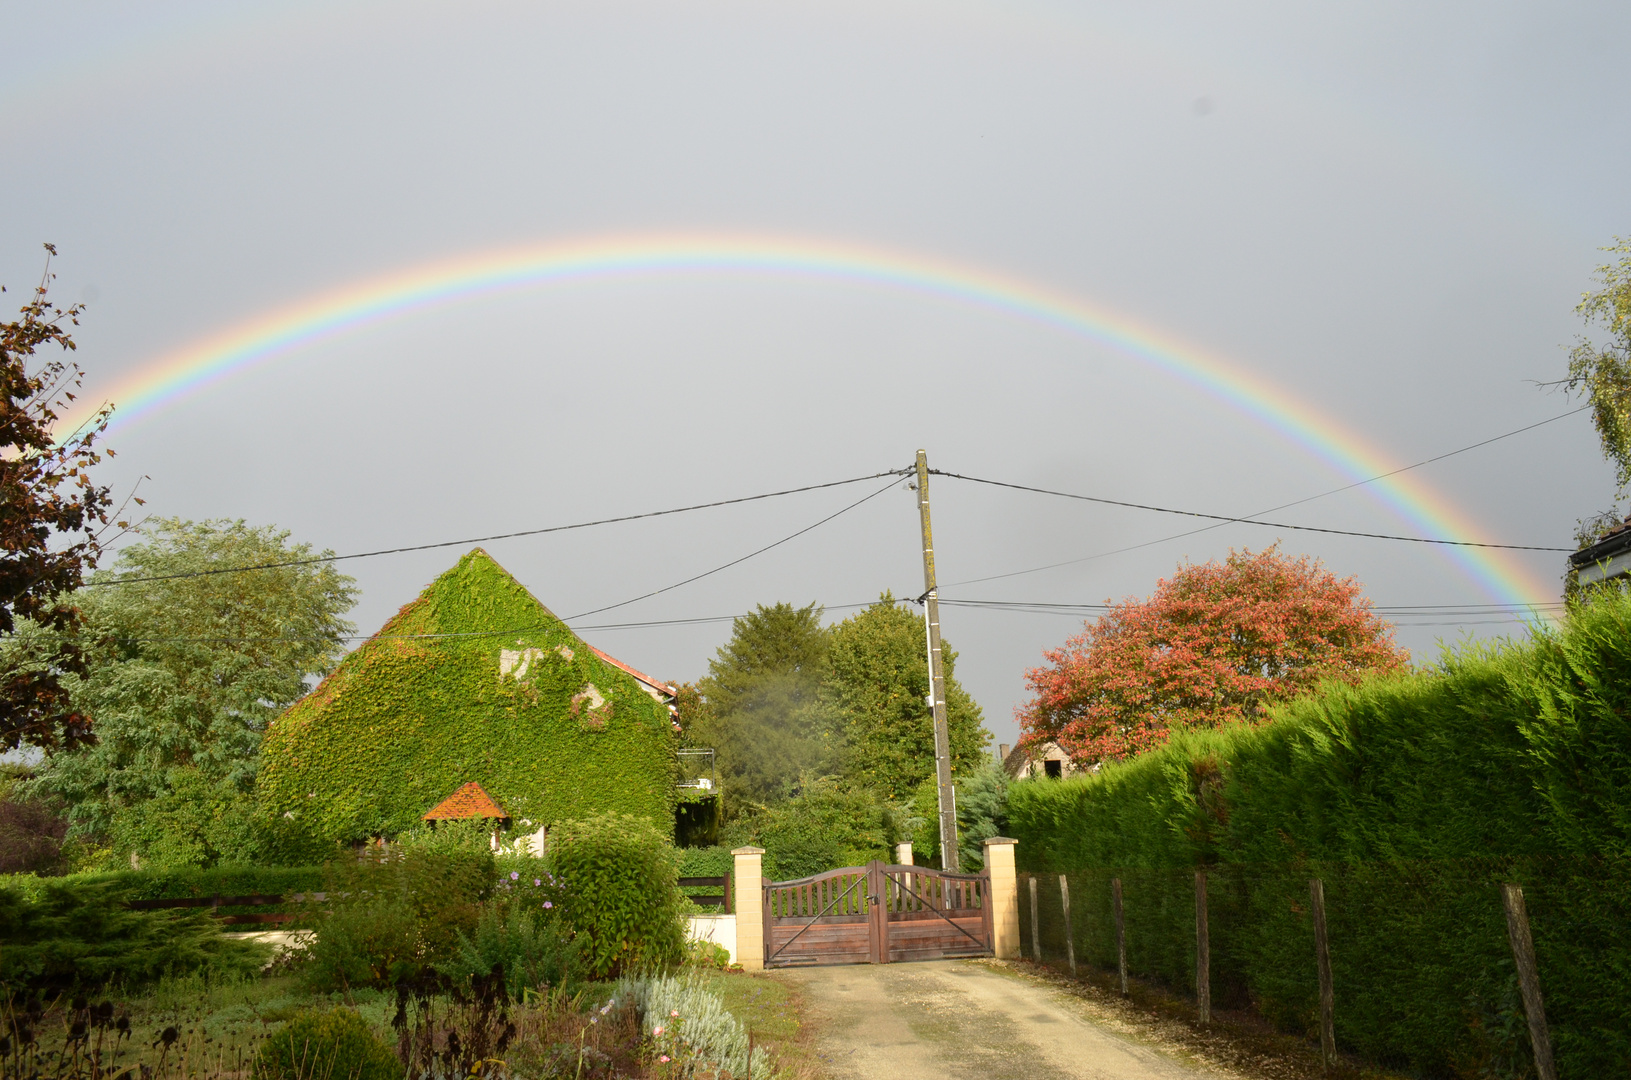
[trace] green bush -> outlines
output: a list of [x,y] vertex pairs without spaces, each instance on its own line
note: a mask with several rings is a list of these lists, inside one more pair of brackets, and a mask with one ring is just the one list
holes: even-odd
[[[1304,1030],[1317,1012],[1308,879],[1325,880],[1340,1042],[1369,1056],[1434,1076],[1509,1056],[1526,1034],[1507,1017],[1514,976],[1497,885],[1507,880],[1524,886],[1561,1074],[1620,1075],[1631,1069],[1631,1032],[1622,1021],[1631,1007],[1631,597],[1615,594],[1573,610],[1561,630],[1535,633],[1525,644],[1467,648],[1421,674],[1325,688],[1282,706],[1266,726],[1180,734],[1165,747],[1083,779],[1020,782],[1009,791],[1008,815],[1023,870],[1069,874],[1078,955],[1108,960],[1108,877],[1122,877],[1133,970],[1193,985],[1193,869],[1208,868],[1214,995],[1256,1003],[1277,1023]],[[1057,905],[1057,878],[1041,879],[1043,906]]]
[[45,879],[31,896],[12,888],[0,888],[0,984],[9,989],[94,990],[114,982],[130,989],[165,976],[199,972],[213,976],[235,976],[257,972],[270,952],[264,946],[228,937],[206,911],[132,911],[124,906],[130,894],[111,883]]
[[891,804],[872,791],[824,779],[806,782],[800,794],[725,827],[726,837],[732,847],[751,843],[766,849],[763,865],[767,880],[788,880],[873,860],[894,861],[894,843],[907,838],[902,816]]
[[524,999],[526,992],[560,988],[572,993],[583,983],[582,941],[574,937],[553,909],[541,912],[521,903],[490,902],[484,905],[474,930],[467,933],[461,931],[447,958],[436,966],[438,971],[462,984],[473,976],[484,976],[497,969],[503,972],[508,993],[516,999]]
[[676,871],[678,860],[669,838],[644,819],[615,813],[560,824],[551,833],[549,862],[564,891],[563,913],[568,927],[585,937],[583,958],[592,977],[603,978],[636,968],[664,969],[680,964],[684,955],[685,929]]
[[392,1049],[379,1039],[366,1021],[351,1009],[337,1008],[326,1012],[303,1012],[282,1026],[265,1040],[258,1053],[255,1075],[262,1080],[402,1080],[405,1070]]
[[412,979],[450,956],[461,932],[475,927],[480,901],[491,895],[495,871],[490,851],[445,853],[397,849],[385,853],[337,859],[323,869],[328,905],[315,911],[317,933],[308,953],[304,976],[313,987],[330,989],[393,985]]
[[57,877],[40,877],[30,874],[0,875],[0,888],[12,888],[31,898],[41,894],[46,884],[53,882],[73,886],[105,885],[117,889],[124,898],[132,900],[251,895],[288,895],[318,890],[322,887],[323,871],[321,866],[261,866],[227,865],[208,869],[187,868],[168,870],[124,870],[88,872]]

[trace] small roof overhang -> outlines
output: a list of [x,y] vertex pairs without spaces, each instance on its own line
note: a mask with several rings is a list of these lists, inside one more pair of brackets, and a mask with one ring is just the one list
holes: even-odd
[[428,821],[478,819],[509,819],[509,815],[477,782],[468,782],[443,801],[424,814],[422,820]]

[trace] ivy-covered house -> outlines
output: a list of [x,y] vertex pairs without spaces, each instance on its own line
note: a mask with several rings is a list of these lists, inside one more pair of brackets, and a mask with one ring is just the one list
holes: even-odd
[[400,834],[466,784],[478,784],[518,828],[529,833],[558,821],[613,810],[648,818],[666,829],[673,824],[677,789],[671,689],[588,646],[483,550],[469,552],[269,727],[256,786],[265,806],[277,814],[291,815],[323,839],[350,841]]

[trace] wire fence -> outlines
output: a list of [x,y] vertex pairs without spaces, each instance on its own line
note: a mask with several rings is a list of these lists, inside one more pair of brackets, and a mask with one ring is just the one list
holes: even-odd
[[1519,885],[1546,1024],[1538,1038],[1550,1041],[1559,1077],[1624,1075],[1631,1071],[1631,859],[1551,858],[1294,865],[1221,864],[1203,868],[1099,868],[1018,876],[1022,955],[1059,967],[1089,967],[1116,973],[1123,961],[1129,976],[1191,996],[1203,1018],[1208,1008],[1253,1010],[1284,1031],[1321,1036],[1321,980],[1315,924],[1316,891],[1323,894],[1331,1025],[1336,1047],[1376,1062],[1430,1076],[1536,1076],[1537,1062],[1525,998],[1502,886]]

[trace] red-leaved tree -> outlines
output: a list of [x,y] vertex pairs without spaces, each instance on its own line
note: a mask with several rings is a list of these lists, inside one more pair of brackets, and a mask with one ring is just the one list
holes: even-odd
[[1162,743],[1174,727],[1214,726],[1258,717],[1267,704],[1290,697],[1327,677],[1355,682],[1364,674],[1397,670],[1408,663],[1408,653],[1395,645],[1391,626],[1374,615],[1355,578],[1339,579],[1310,557],[1288,558],[1275,546],[1256,554],[1232,551],[1226,562],[1183,566],[1147,600],[1128,600],[1110,611],[1060,648],[1044,653],[1048,664],[1026,673],[1033,700],[1017,712],[1024,746],[1054,741],[1080,763],[1126,758]]
[[47,748],[94,742],[89,719],[73,707],[62,681],[63,674],[84,670],[81,647],[72,634],[81,618],[71,596],[97,561],[111,508],[108,488],[94,483],[90,470],[102,457],[93,444],[107,424],[110,408],[102,408],[76,432],[57,432],[59,415],[74,399],[82,375],[81,368],[56,356],[37,361],[35,353],[50,346],[67,352],[75,348],[68,326],[77,323],[78,305],[60,310],[47,300],[52,275],[48,264],[40,283],[16,320],[0,324],[0,639],[11,638],[22,618],[55,633],[37,649],[11,649],[0,672],[0,751],[27,744]]

